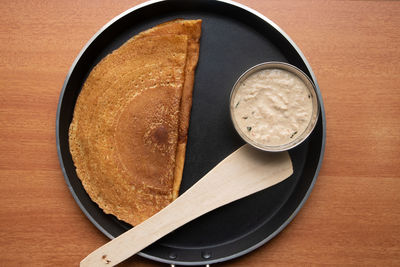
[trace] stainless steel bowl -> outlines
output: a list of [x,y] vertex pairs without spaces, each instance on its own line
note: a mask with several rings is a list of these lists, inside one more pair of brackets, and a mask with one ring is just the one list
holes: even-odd
[[[242,74],[233,86],[230,97],[230,113],[233,124],[236,130],[243,140],[255,147],[262,150],[272,152],[276,152],[288,150],[293,148],[305,141],[309,135],[310,135],[314,128],[318,119],[320,109],[315,87],[313,83],[306,74],[296,67],[287,63],[281,62],[265,62],[252,67]],[[265,70],[266,69],[279,69],[287,71],[295,75],[303,81],[309,91],[310,95],[312,99],[312,113],[311,118],[307,127],[305,130],[290,142],[282,145],[273,146],[269,146],[258,143],[251,139],[241,130],[236,121],[234,113],[234,100],[238,89],[242,82],[246,80],[250,76],[255,73],[261,70]]]

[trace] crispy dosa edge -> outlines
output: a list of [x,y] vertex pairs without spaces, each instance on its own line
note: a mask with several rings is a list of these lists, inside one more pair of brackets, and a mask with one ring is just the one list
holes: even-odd
[[176,162],[174,178],[173,195],[173,199],[178,198],[180,186],[182,179],[186,150],[188,129],[190,120],[190,116],[192,104],[192,100],[195,70],[198,62],[202,19],[194,20],[175,19],[161,24],[138,35],[137,38],[145,36],[161,34],[184,34],[188,36],[188,53],[185,71],[185,79],[181,103],[179,129],[179,137],[176,158]]

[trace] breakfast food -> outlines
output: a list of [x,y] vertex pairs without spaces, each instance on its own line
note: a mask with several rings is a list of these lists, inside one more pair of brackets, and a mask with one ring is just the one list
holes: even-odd
[[234,121],[242,133],[257,144],[263,146],[279,146],[287,144],[293,141],[305,131],[311,121],[314,109],[312,95],[305,83],[296,75],[286,70],[280,69],[262,69],[253,73],[240,82],[231,103],[231,109],[233,112]]
[[183,20],[179,19],[164,23],[141,33],[135,36],[103,59],[92,70],[84,84],[75,106],[73,118],[69,131],[69,140],[70,150],[77,174],[88,194],[103,210],[132,225],[136,225],[156,213],[175,199],[178,195],[182,176],[191,106],[194,74],[198,59],[201,28],[201,20]]

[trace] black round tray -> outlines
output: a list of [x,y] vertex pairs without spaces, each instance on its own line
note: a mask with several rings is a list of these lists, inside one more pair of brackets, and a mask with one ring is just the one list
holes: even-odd
[[104,214],[85,192],[76,174],[69,150],[68,139],[68,129],[71,122],[75,103],[82,86],[91,69],[105,56],[136,34],[160,23],[176,18],[195,19],[203,19],[199,62],[196,72],[187,150],[181,192],[185,191],[219,162],[243,144],[233,127],[229,114],[229,100],[230,90],[239,76],[250,67],[262,62],[271,61],[284,61],[296,66],[308,75],[316,85],[321,108],[320,117],[314,130],[306,142],[290,151],[294,167],[294,173],[290,178],[275,186],[215,210],[189,223],[142,251],[140,255],[150,259],[171,264],[188,265],[200,265],[225,261],[245,254],[264,244],[280,232],[295,216],[306,200],[316,180],[322,162],[325,143],[326,122],[323,103],[316,79],[306,59],[291,39],[275,24],[257,12],[237,3],[225,1],[151,1],[130,9],[112,20],[97,33],[82,50],[74,62],[67,76],[61,92],[56,121],[57,146],[60,163],[68,186],[81,209],[97,228],[110,238],[114,238],[131,227],[112,216]]

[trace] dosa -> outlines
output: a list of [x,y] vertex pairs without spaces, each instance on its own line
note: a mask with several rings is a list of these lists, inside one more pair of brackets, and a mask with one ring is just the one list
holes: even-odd
[[69,131],[69,143],[71,155],[75,165],[77,174],[90,198],[106,213],[113,214],[119,219],[133,225],[137,225],[166,206],[178,196],[182,177],[191,107],[194,76],[199,54],[199,42],[201,31],[201,20],[174,20],[154,27],[135,36],[101,60],[93,69],[86,80],[78,97]]

